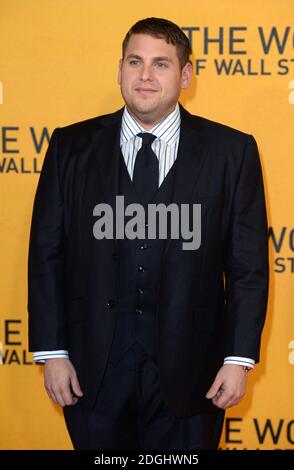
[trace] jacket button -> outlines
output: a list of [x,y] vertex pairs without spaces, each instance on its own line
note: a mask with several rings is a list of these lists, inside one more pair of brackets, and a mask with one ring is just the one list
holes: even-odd
[[145,291],[141,288],[137,288],[137,292],[140,294],[143,294],[144,292]]
[[115,261],[119,260],[118,259],[118,257],[117,253],[113,253],[112,255],[112,259]]
[[144,272],[145,271],[143,266],[140,266],[136,269],[140,272]]
[[140,315],[144,312],[140,309],[136,308],[135,311],[135,313]]
[[115,304],[116,303],[112,300],[108,300],[106,304],[107,307],[110,308],[114,308]]
[[148,245],[145,243],[140,245],[140,249],[143,250],[147,249]]

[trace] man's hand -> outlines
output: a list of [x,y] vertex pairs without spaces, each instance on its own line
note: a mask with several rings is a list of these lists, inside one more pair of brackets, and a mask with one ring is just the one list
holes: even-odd
[[46,359],[44,369],[44,377],[45,387],[49,397],[50,398],[62,407],[66,405],[75,405],[79,399],[75,396],[81,397],[83,394],[79,384],[75,369],[70,360],[63,358],[54,358],[50,359]]
[[207,393],[205,398],[211,399],[214,405],[220,408],[225,409],[234,406],[241,400],[245,393],[247,381],[247,376],[248,372],[238,365],[232,364],[224,364],[218,372],[214,381],[211,387]]

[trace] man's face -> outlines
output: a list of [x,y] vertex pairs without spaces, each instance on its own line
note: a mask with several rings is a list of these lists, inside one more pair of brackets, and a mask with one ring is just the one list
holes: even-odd
[[120,85],[122,95],[128,108],[145,128],[150,128],[170,113],[174,108],[178,100],[181,89],[188,88],[191,80],[192,72],[192,66],[188,62],[181,71],[175,45],[166,43],[165,39],[158,39],[146,34],[133,34],[130,38],[125,54],[124,60],[120,59],[119,66],[118,82]]

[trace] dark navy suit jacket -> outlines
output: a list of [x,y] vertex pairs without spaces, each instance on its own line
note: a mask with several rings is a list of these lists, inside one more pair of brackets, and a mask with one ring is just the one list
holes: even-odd
[[[174,178],[173,202],[180,204],[202,204],[201,247],[193,251],[182,249],[183,238],[168,240],[164,250],[156,320],[156,339],[160,384],[163,398],[176,416],[189,416],[206,409],[208,401],[205,396],[225,356],[251,357],[259,362],[260,340],[265,318],[268,292],[268,253],[266,209],[261,168],[256,142],[252,136],[218,123],[191,114],[180,105],[181,123],[177,168]],[[35,197],[30,238],[28,274],[29,347],[31,351],[67,349],[77,372],[84,394],[82,401],[89,409],[93,404],[105,369],[116,322],[117,279],[118,275],[117,241],[106,239],[97,241],[93,235],[93,207],[101,201],[115,207],[115,197],[118,193],[119,159],[119,146],[115,145],[120,131],[123,108],[116,112],[54,130],[45,158]]]

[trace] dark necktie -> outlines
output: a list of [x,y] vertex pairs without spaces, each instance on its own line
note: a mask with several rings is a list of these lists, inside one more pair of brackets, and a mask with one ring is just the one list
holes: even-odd
[[155,135],[148,132],[136,134],[143,139],[142,146],[138,152],[136,157],[133,175],[133,182],[139,195],[140,195],[144,203],[148,203],[152,198],[158,188],[159,178],[159,164],[158,159],[151,147],[152,142],[156,139]]

